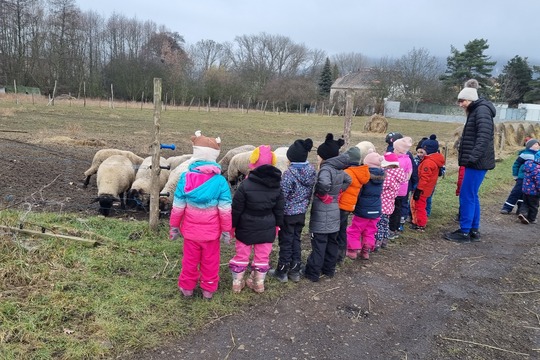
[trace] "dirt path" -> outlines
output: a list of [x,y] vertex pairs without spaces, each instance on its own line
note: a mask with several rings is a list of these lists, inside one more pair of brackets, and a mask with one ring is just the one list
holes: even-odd
[[211,324],[202,332],[152,351],[134,355],[129,358],[138,359],[329,359],[530,359],[540,358],[540,291],[540,258],[538,226],[517,224],[515,216],[498,215],[498,205],[489,205],[484,209],[482,241],[478,243],[458,244],[443,240],[439,237],[393,244],[389,249],[373,255],[368,264],[356,262],[344,267],[335,277],[315,284],[303,279],[297,289],[275,302],[262,304],[244,309],[242,314],[224,318]]

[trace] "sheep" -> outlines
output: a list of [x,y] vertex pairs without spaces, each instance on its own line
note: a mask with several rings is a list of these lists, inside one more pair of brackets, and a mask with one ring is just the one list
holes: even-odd
[[229,163],[227,174],[227,179],[233,188],[248,174],[249,170],[250,157],[253,151],[246,151],[237,154],[232,157]]
[[184,154],[186,155],[175,156],[167,158],[167,161],[170,167],[170,171],[174,170],[176,167],[187,160],[188,160],[194,155],[192,154]]
[[93,158],[91,167],[84,172],[85,180],[83,186],[86,189],[90,181],[91,176],[96,173],[100,165],[103,161],[111,156],[116,155],[121,155],[129,159],[132,163],[132,164],[137,166],[141,164],[144,159],[130,151],[127,151],[115,149],[101,149],[95,153]]
[[170,172],[168,179],[166,183],[159,194],[163,194],[163,196],[160,196],[159,203],[159,207],[161,211],[168,211],[171,209],[175,191],[181,174],[187,171],[189,166],[193,162],[190,160],[186,160],[171,171]]
[[242,152],[253,151],[256,147],[252,145],[243,145],[238,147],[237,147],[230,150],[220,159],[218,163],[221,167],[222,173],[225,177],[227,175],[228,171],[229,164],[234,155],[238,154]]
[[287,169],[289,165],[289,161],[286,155],[287,151],[289,147],[278,147],[275,151],[274,149],[274,153],[276,156],[276,164],[275,166],[282,171],[282,173]]
[[103,215],[108,217],[114,201],[120,201],[122,210],[125,208],[125,194],[128,190],[135,179],[135,171],[134,166],[130,159],[122,155],[113,155],[102,161],[97,170],[97,179],[98,195],[92,202],[99,202],[100,207],[99,212]]
[[364,159],[366,155],[370,152],[374,152],[375,151],[375,147],[372,142],[366,141],[361,141],[356,145],[354,145],[360,149],[361,158],[360,159],[360,163],[363,164]]
[[[143,209],[149,206],[153,172],[151,168],[152,162],[152,157],[147,157],[141,164],[136,174],[135,180],[132,185],[127,195],[127,207],[132,208],[139,207]],[[170,171],[166,169],[162,168],[159,177],[159,189],[163,188],[169,177]],[[166,158],[160,157],[160,166],[163,167],[169,166]]]

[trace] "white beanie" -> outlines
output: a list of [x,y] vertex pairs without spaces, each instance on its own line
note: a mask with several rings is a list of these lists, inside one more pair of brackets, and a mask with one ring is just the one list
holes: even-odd
[[464,87],[460,92],[458,95],[458,100],[465,100],[474,101],[478,100],[478,96],[477,89],[479,85],[477,80],[475,79],[471,79],[466,82]]

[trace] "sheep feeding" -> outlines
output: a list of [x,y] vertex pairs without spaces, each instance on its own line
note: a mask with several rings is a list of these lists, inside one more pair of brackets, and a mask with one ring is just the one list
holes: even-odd
[[[132,208],[147,209],[149,205],[153,173],[151,168],[152,162],[152,157],[146,157],[139,167],[134,181],[127,195],[127,207]],[[170,171],[166,169],[161,168],[158,179],[159,183],[159,189],[162,189],[169,177]],[[168,160],[162,157],[160,159],[160,167],[169,167]]]
[[100,165],[108,158],[114,155],[120,155],[125,157],[130,160],[133,165],[138,166],[142,163],[144,159],[130,151],[115,149],[102,149],[97,151],[94,156],[92,162],[91,166],[84,172],[85,180],[83,186],[85,188],[87,187],[90,181],[91,176],[97,172]]
[[126,193],[130,188],[135,179],[135,171],[134,166],[130,159],[122,155],[112,155],[103,161],[99,166],[97,170],[97,179],[98,195],[93,202],[99,202],[100,207],[99,210],[100,214],[107,216],[109,215],[114,202],[120,202],[121,209],[125,209],[125,198]]

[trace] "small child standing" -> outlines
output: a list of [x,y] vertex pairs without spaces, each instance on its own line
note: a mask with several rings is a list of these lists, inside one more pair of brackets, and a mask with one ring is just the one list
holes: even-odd
[[281,182],[281,187],[284,198],[284,224],[281,228],[278,235],[279,245],[279,256],[277,268],[269,271],[270,276],[273,276],[282,282],[287,282],[289,278],[294,282],[300,281],[301,255],[301,236],[305,223],[306,213],[311,200],[313,188],[316,180],[316,170],[307,160],[308,154],[311,150],[313,146],[312,139],[308,138],[304,140],[298,138],[288,149],[286,155],[290,163],[289,167],[284,171]]
[[215,162],[219,154],[221,139],[214,139],[203,136],[198,130],[191,138],[193,149],[192,161],[187,171],[180,176],[175,193],[170,218],[170,226],[169,239],[174,240],[182,234],[184,238],[183,249],[182,267],[177,284],[185,297],[191,297],[199,279],[204,299],[211,299],[218,287],[220,258],[220,235],[231,230],[231,194],[227,180],[221,174],[221,167]]
[[412,156],[409,151],[412,146],[412,139],[409,137],[402,137],[402,138],[395,140],[393,144],[394,153],[398,156],[399,163],[405,174],[406,178],[401,184],[395,200],[395,208],[389,219],[389,239],[394,239],[399,236],[398,232],[401,224],[402,217],[406,216],[408,212],[403,210],[403,204],[408,201],[409,181],[413,173]]
[[[513,210],[516,204],[518,204],[522,201],[522,191],[524,175],[524,165],[527,160],[533,160],[536,153],[540,149],[540,145],[538,139],[529,139],[525,144],[525,148],[519,152],[518,156],[514,162],[512,169],[512,174],[515,180],[515,184],[500,211],[501,214],[510,214]],[[518,213],[519,211],[519,205],[518,206]]]
[[518,217],[523,224],[536,224],[540,198],[540,150],[535,153],[534,160],[527,160],[524,165],[524,176],[522,192],[523,192],[523,202],[520,208]]
[[395,208],[395,199],[401,184],[406,177],[404,171],[399,167],[399,163],[397,155],[393,153],[386,153],[381,164],[385,174],[381,196],[381,215],[377,224],[376,243],[375,249],[387,247],[389,232],[389,217],[393,212]]
[[428,139],[423,141],[422,146],[426,153],[426,154],[420,163],[418,168],[419,180],[418,184],[413,194],[413,200],[411,204],[412,220],[411,229],[423,232],[428,221],[426,206],[427,199],[431,196],[436,185],[439,176],[440,170],[445,164],[444,156],[438,151],[439,147],[439,142],[432,136]]
[[317,152],[319,159],[319,170],[315,186],[313,201],[311,209],[309,227],[311,235],[311,242],[312,250],[307,260],[304,274],[306,278],[318,283],[321,273],[329,277],[334,276],[338,253],[338,246],[337,239],[340,223],[340,217],[338,203],[339,194],[351,184],[351,177],[343,171],[349,164],[349,156],[345,154],[339,154],[339,149],[344,143],[344,139],[333,140],[333,134],[328,133],[324,142],[318,147]]
[[359,252],[362,259],[368,260],[370,251],[374,250],[375,246],[375,234],[377,231],[377,224],[381,215],[381,196],[385,174],[381,168],[381,164],[383,157],[377,153],[371,151],[364,159],[364,164],[368,166],[370,174],[370,180],[361,188],[353,213],[353,218],[351,224],[347,229],[347,258],[356,259]]
[[342,193],[338,200],[338,204],[340,209],[340,227],[338,235],[338,250],[339,248],[337,263],[342,263],[346,255],[347,243],[347,230],[349,215],[354,209],[361,187],[369,181],[370,173],[367,165],[361,165],[362,156],[361,151],[357,146],[353,146],[346,152],[349,156],[349,166],[344,170],[352,179],[350,186]]
[[[261,145],[254,150],[250,157],[250,171],[245,180],[241,182],[233,197],[232,204],[232,223],[235,239],[235,255],[229,262],[229,267],[231,271],[233,280],[232,287],[233,292],[238,293],[246,285],[254,291],[260,293],[264,292],[264,281],[269,268],[269,258],[276,235],[276,227],[283,226],[284,201],[280,186],[281,176],[281,171],[275,167],[276,157],[269,146]],[[254,254],[251,264],[251,274],[245,282],[244,275],[249,263],[252,250]]]

